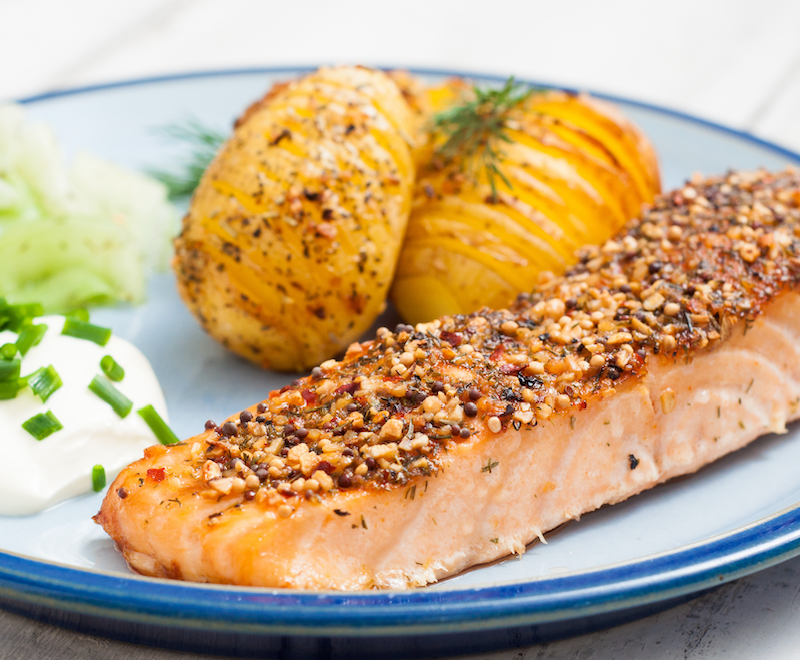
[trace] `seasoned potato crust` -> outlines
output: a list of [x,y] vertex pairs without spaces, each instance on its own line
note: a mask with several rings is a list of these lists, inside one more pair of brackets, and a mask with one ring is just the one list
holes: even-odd
[[393,81],[381,72],[359,67],[323,68],[299,80],[277,85],[261,100],[251,106],[237,123],[235,131],[204,175],[196,191],[176,244],[175,268],[180,295],[209,334],[240,355],[264,367],[281,370],[304,370],[338,353],[363,334],[384,307],[408,219],[415,169],[411,154],[416,119]]

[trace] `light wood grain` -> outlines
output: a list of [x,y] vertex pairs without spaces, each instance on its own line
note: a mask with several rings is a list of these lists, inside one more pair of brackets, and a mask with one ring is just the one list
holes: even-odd
[[138,0],[134,2],[108,2],[104,0],[81,0],[67,3],[56,0],[0,0],[0,63],[0,99],[12,99],[67,86],[73,76],[103,60],[109,52],[125,48],[136,35],[138,29],[147,29],[151,16],[155,16],[174,3],[161,0]]
[[798,56],[787,70],[786,75],[782,78],[774,96],[769,99],[765,99],[764,105],[754,119],[751,128],[753,132],[767,139],[800,151],[800,56]]
[[[624,0],[575,0],[569,3],[493,0],[490,14],[482,3],[429,2],[425,0],[406,0],[400,9],[363,0],[313,1],[281,3],[258,0],[147,0],[136,3],[107,3],[97,0],[61,4],[54,0],[0,3],[0,25],[26,25],[24,31],[5,34],[0,43],[0,61],[23,64],[0,68],[0,97],[12,98],[51,88],[186,71],[241,67],[350,62],[468,70],[518,76],[621,95],[675,108],[739,128],[760,130],[765,112],[789,82],[799,80],[800,41],[796,37],[796,27],[800,22],[800,3],[789,0],[761,0],[756,11],[751,3],[740,0],[672,0],[668,6]],[[785,136],[800,149],[800,115],[778,111]]]

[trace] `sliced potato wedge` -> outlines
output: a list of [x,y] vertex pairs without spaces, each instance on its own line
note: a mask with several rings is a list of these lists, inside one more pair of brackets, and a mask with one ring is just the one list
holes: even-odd
[[245,112],[232,135],[202,178],[175,244],[174,266],[181,295],[204,328],[228,348],[265,368],[298,371],[306,369],[336,355],[361,336],[384,308],[409,215],[416,167],[412,154],[418,121],[392,79],[382,72],[361,67],[324,68],[301,79],[279,85]]
[[[419,169],[414,204],[391,295],[404,320],[412,324],[447,314],[468,313],[484,305],[503,308],[520,292],[531,289],[541,271],[561,272],[574,261],[575,250],[583,244],[604,242],[661,190],[655,152],[645,136],[614,107],[584,95],[550,92],[533,95],[507,117],[505,134],[510,141],[498,143],[500,176],[495,176],[493,189],[479,156],[449,162],[436,154],[445,137],[434,132],[428,142],[413,153]],[[469,96],[470,90],[463,81],[451,81],[420,96],[419,90],[408,90],[420,115],[428,116]]]

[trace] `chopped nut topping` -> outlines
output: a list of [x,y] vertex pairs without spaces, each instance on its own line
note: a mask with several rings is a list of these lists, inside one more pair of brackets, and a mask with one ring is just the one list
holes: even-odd
[[394,418],[388,420],[381,429],[379,436],[380,440],[397,440],[402,437],[403,431],[403,422],[398,419]]
[[[378,330],[376,339],[350,348],[343,361],[328,360],[306,377],[270,395],[246,421],[228,420],[234,434],[208,428],[206,446],[192,447],[192,461],[213,496],[251,497],[277,509],[279,515],[291,516],[300,501],[313,505],[336,489],[403,484],[439,470],[448,444],[464,442],[511,428],[521,430],[583,409],[593,401],[613,395],[625,381],[643,376],[651,360],[675,360],[714,346],[760,314],[764,304],[800,281],[800,174],[789,171],[772,175],[762,171],[694,181],[681,191],[664,195],[605,246],[587,246],[580,252],[580,261],[562,277],[544,276],[534,292],[522,294],[507,310],[482,310],[466,316],[447,316],[429,323]],[[675,406],[675,393],[666,389],[660,396],[661,410],[667,415]]]
[[233,485],[233,478],[227,477],[229,478],[219,478],[209,481],[209,485],[216,490],[223,494],[228,494],[231,492]]

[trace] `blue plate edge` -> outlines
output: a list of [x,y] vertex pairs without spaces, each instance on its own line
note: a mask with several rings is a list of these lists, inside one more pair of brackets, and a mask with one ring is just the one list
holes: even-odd
[[[29,104],[50,99],[117,88],[198,78],[235,76],[240,75],[296,73],[312,71],[319,67],[306,65],[277,67],[256,67],[197,71],[136,78],[61,89],[55,89],[15,100],[21,104]],[[767,148],[792,159],[800,165],[800,153],[749,133],[678,110],[586,88],[570,88],[518,77],[519,82],[541,87],[559,89],[574,93],[585,92],[597,98],[613,102],[617,102],[677,118],[744,139],[761,147]],[[395,66],[380,64],[374,67],[384,70],[407,70],[413,74],[448,77],[453,76],[497,82],[504,82],[509,77],[492,74],[453,70]]]
[[800,554],[800,505],[706,543],[599,571],[500,586],[444,592],[427,591],[331,592],[313,593],[233,587],[217,588],[164,580],[134,579],[82,570],[0,552],[0,596],[68,611],[181,628],[208,628],[209,624],[222,620],[226,630],[246,633],[295,635],[368,636],[394,634],[434,634],[541,624],[627,609],[701,591],[763,569]]

